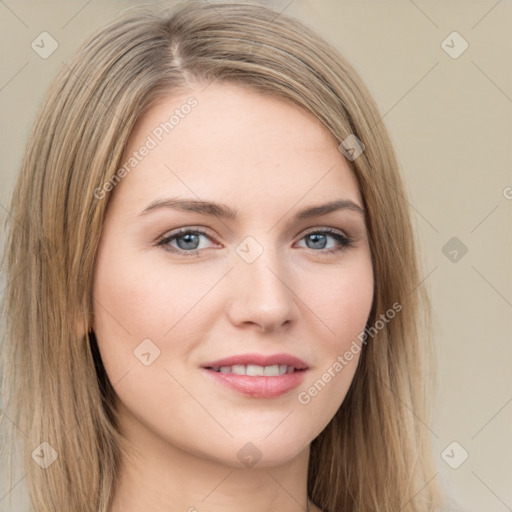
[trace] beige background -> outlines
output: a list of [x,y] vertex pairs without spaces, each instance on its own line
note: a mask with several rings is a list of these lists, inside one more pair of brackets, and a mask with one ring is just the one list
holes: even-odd
[[[425,425],[432,433],[438,466],[436,477],[443,481],[464,510],[494,512],[512,511],[512,343],[512,161],[512,5],[510,1],[405,1],[288,0],[268,2],[304,20],[341,49],[363,77],[377,101],[394,140],[405,177],[424,258],[423,272],[435,309],[440,372],[434,422]],[[8,0],[0,3],[1,74],[0,79],[0,106],[2,115],[0,216],[4,217],[28,130],[50,80],[85,37],[132,3],[106,0],[57,2]],[[23,495],[23,472],[18,473],[12,492],[0,468],[0,510],[27,511]],[[31,49],[31,42],[43,31],[49,32],[60,46],[48,59],[43,59]],[[456,30],[470,46],[455,60],[444,51],[441,43]],[[454,236],[469,249],[456,263],[443,254],[443,247]],[[458,469],[452,469],[440,455],[453,440],[458,443],[448,460],[457,462],[464,448],[470,456]],[[6,507],[10,496],[16,505]],[[454,41],[455,51],[461,43]]]

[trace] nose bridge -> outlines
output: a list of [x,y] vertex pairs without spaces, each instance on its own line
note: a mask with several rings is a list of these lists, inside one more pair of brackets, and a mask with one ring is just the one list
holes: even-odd
[[232,322],[238,324],[249,322],[258,324],[265,330],[270,330],[293,320],[296,314],[295,296],[288,278],[290,274],[287,270],[287,265],[283,253],[271,243],[272,236],[258,238],[248,237],[242,241],[236,249],[237,255],[232,277],[234,281],[232,288],[232,299],[229,313]]

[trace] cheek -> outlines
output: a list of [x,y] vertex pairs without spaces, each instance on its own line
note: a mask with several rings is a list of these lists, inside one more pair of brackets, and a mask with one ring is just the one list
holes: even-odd
[[129,370],[133,369],[134,362],[138,362],[135,358],[134,350],[145,340],[156,340],[158,331],[155,327],[158,323],[158,306],[163,298],[151,291],[152,285],[150,277],[144,267],[137,265],[137,261],[127,256],[126,252],[117,249],[117,243],[100,248],[96,259],[93,287],[93,298],[94,314],[93,327],[105,368],[112,383],[116,382]]
[[307,281],[303,292],[308,298],[308,305],[315,316],[322,320],[318,323],[323,334],[317,336],[318,350],[318,363],[298,392],[297,400],[302,408],[314,417],[323,428],[331,419],[343,401],[355,374],[361,353],[364,348],[361,342],[372,304],[374,289],[373,273],[369,253],[367,257],[354,260],[354,265],[349,265],[345,268],[333,270],[332,275],[324,274],[311,281]]
[[326,353],[335,351],[345,350],[350,344],[353,338],[358,336],[364,329],[371,309],[374,291],[373,274],[370,255],[363,257],[359,256],[342,268],[334,268],[322,273],[304,273],[304,287],[302,293],[307,299],[307,305],[313,314],[321,321],[323,345]]
[[[136,359],[139,351],[145,354],[149,350],[152,356],[159,354],[156,366],[169,365],[178,357],[183,360],[196,339],[200,339],[210,324],[199,319],[211,305],[214,296],[210,292],[224,272],[193,265],[172,268],[163,257],[149,263],[142,257],[109,246],[98,252],[93,287],[94,320],[93,327],[105,368],[113,383],[125,374],[128,369],[139,366],[141,362]],[[179,337],[179,343],[172,342]]]

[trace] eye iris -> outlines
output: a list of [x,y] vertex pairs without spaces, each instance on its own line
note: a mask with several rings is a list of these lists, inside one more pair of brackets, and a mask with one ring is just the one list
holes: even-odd
[[[197,249],[197,247],[199,240],[199,235],[194,233],[186,233],[176,238],[176,241],[179,248],[184,250],[191,249]],[[184,244],[180,243],[181,240],[185,240]],[[192,243],[192,246],[188,245]]]
[[312,240],[313,244],[313,248],[308,245],[309,248],[322,249],[325,247],[326,241],[326,235],[317,233],[313,233],[313,234],[308,235],[307,240]]

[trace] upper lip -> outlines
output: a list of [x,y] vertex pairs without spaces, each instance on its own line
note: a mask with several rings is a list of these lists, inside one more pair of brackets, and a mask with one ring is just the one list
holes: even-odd
[[246,354],[241,354],[220,359],[200,365],[204,368],[219,368],[223,366],[246,365],[270,366],[277,365],[285,365],[299,369],[308,369],[306,363],[297,357],[284,353],[266,355],[254,353],[250,353]]

